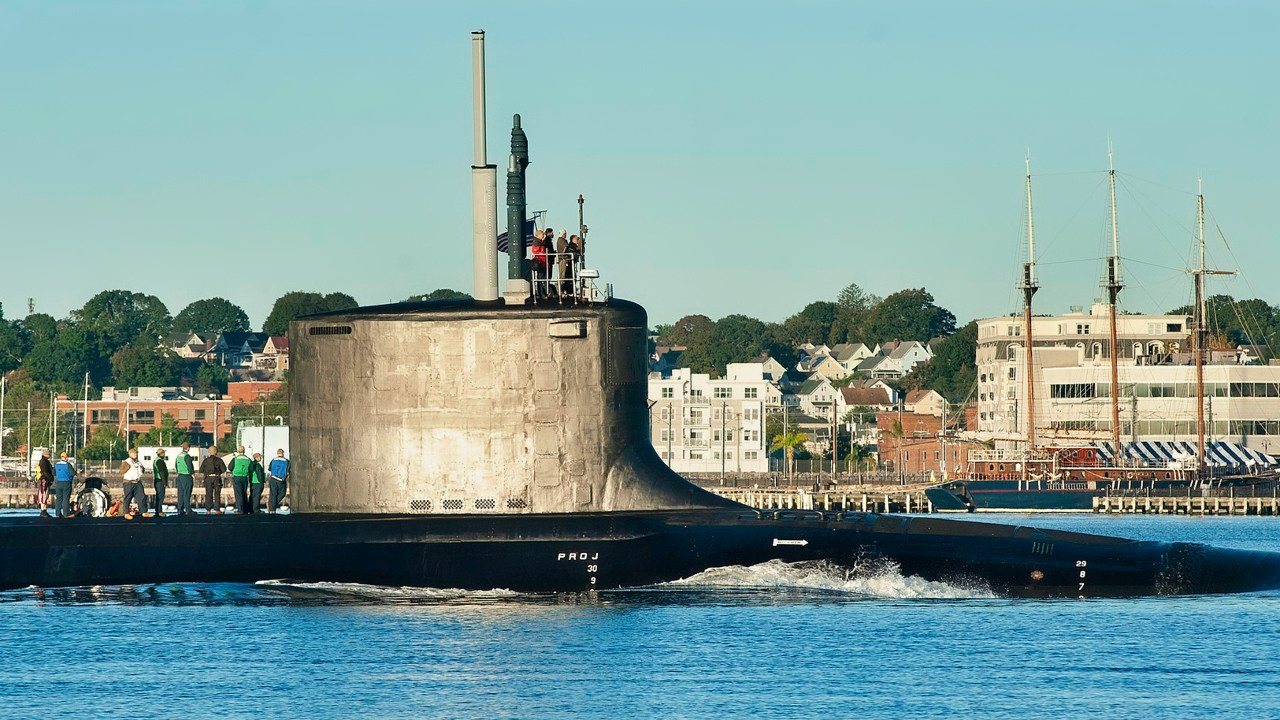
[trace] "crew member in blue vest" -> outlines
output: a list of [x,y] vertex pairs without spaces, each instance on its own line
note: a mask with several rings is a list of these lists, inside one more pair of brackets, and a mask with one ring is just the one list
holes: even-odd
[[169,474],[165,450],[158,447],[153,463],[153,486],[155,491],[154,508],[156,517],[163,517],[164,501],[167,489]]
[[194,462],[189,452],[190,447],[189,443],[183,443],[180,452],[174,459],[174,471],[177,476],[177,490],[178,494],[176,510],[178,515],[190,515],[194,514],[191,504],[193,488]]
[[239,446],[227,465],[231,474],[236,512],[246,515],[249,511],[248,495],[250,470],[254,461],[245,455],[245,450],[244,446]]
[[70,500],[72,483],[77,472],[75,466],[68,458],[68,452],[61,452],[59,461],[54,466],[56,517],[63,518],[71,516],[71,507]]
[[272,459],[267,468],[267,473],[269,481],[268,511],[275,514],[279,509],[286,492],[290,463],[286,457],[284,449],[278,449],[276,457]]

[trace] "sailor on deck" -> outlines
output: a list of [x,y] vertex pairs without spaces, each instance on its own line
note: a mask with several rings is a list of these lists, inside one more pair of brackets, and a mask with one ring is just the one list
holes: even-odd
[[272,459],[267,468],[267,472],[269,484],[268,511],[274,513],[278,511],[286,492],[286,483],[289,475],[290,461],[286,458],[284,449],[278,449],[276,457]]
[[70,500],[72,483],[77,472],[74,464],[69,460],[67,452],[61,452],[59,461],[54,465],[54,479],[56,516],[60,518],[71,516],[71,505]]
[[250,511],[248,502],[249,482],[250,471],[253,461],[245,455],[245,448],[240,445],[228,464],[228,468],[232,476],[235,508],[238,513],[246,514]]

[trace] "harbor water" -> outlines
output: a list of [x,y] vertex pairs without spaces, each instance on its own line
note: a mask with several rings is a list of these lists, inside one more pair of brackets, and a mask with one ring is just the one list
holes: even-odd
[[[748,568],[718,568],[663,586],[582,596],[525,596],[504,591],[474,592],[266,582],[253,585],[185,584],[52,590],[28,589],[0,593],[0,717],[297,718],[514,717],[992,718],[1071,717],[1280,718],[1280,591],[1248,595],[1045,601],[998,598],[982,587],[958,587],[902,576],[889,567],[851,575],[826,565],[770,563]],[[1280,551],[1280,521],[1270,517],[1018,516],[978,518],[1146,539],[1196,541],[1231,547]]]

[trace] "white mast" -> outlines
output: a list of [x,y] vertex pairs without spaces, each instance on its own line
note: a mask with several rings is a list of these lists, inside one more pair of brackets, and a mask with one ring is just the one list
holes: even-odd
[[484,31],[472,32],[473,80],[473,131],[474,153],[472,170],[473,228],[473,293],[476,300],[482,302],[495,302],[498,296],[497,259],[497,215],[496,196],[497,168],[487,162]]
[[1117,299],[1122,286],[1120,282],[1118,242],[1118,227],[1113,150],[1108,142],[1109,181],[1110,185],[1110,213],[1112,244],[1111,256],[1107,260],[1106,286],[1109,298],[1109,357],[1111,389],[1111,435],[1117,465],[1123,456],[1120,433],[1118,363],[1119,351],[1117,321]]

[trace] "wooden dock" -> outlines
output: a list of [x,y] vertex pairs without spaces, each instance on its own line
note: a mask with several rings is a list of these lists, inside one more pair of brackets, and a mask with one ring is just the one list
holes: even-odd
[[813,510],[844,512],[931,513],[933,509],[922,488],[898,488],[890,489],[878,487],[874,489],[826,490],[813,491],[801,488],[708,488],[722,496],[758,509],[780,509]]
[[1132,496],[1106,496],[1094,498],[1093,509],[1094,513],[1152,514],[1201,516],[1210,515],[1237,515],[1280,516],[1280,497],[1235,497],[1229,496],[1190,496],[1168,497]]

